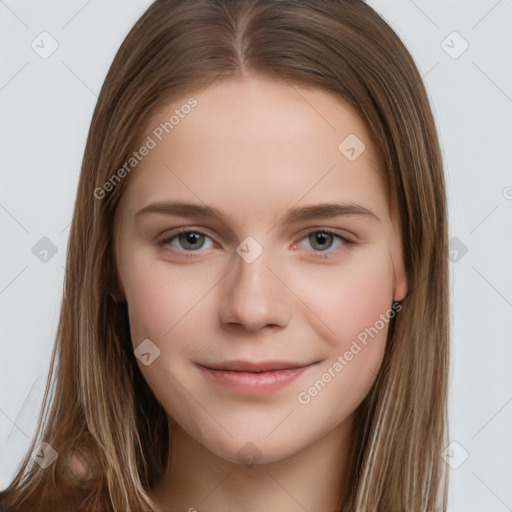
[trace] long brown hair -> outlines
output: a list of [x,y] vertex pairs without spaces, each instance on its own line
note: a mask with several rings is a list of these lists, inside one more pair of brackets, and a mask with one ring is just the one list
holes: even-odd
[[[97,511],[148,512],[158,510],[147,492],[162,474],[169,446],[167,416],[143,379],[135,360],[129,332],[126,303],[116,299],[117,281],[114,240],[115,209],[131,176],[127,175],[106,192],[104,186],[139,146],[152,115],[167,104],[185,97],[218,80],[238,77],[250,72],[334,92],[355,108],[370,132],[385,178],[389,203],[401,233],[409,291],[389,333],[385,357],[373,387],[357,411],[357,433],[342,506],[343,512],[442,511],[446,509],[447,476],[440,455],[447,436],[448,304],[447,223],[443,169],[435,125],[421,77],[405,45],[381,17],[361,0],[158,0],[151,4],[126,37],[112,64],[98,98],[86,144],[69,241],[61,315],[38,429],[26,456],[10,486],[0,496],[0,503],[8,511]],[[66,457],[75,449],[90,465],[93,476],[85,482],[71,478]],[[30,455],[44,441],[59,453],[55,462],[46,469],[34,463]]]

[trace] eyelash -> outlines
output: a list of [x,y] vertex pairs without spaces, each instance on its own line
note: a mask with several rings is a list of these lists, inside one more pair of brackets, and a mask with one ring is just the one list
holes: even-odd
[[[324,251],[313,251],[315,258],[323,259],[323,260],[336,257],[345,252],[356,242],[352,241],[330,229],[314,229],[309,231],[294,244],[294,247],[300,242],[306,239],[311,235],[319,233],[329,235],[341,241],[343,248],[333,251],[329,248]],[[155,243],[156,245],[163,248],[181,235],[183,234],[192,233],[205,236],[213,240],[209,234],[203,231],[187,228],[175,232],[171,235],[167,235]],[[177,250],[177,252],[187,254],[187,257],[199,257],[201,250],[192,251],[182,250]]]

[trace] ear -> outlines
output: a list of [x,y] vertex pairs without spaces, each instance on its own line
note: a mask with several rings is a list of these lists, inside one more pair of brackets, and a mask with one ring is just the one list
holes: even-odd
[[406,297],[408,290],[408,284],[407,275],[405,269],[402,245],[401,238],[397,230],[394,230],[390,251],[390,256],[393,268],[393,301],[401,301]]
[[124,287],[121,279],[119,275],[119,271],[116,264],[115,274],[116,273],[115,283],[110,293],[111,296],[116,303],[122,302],[126,302]]
[[395,301],[402,301],[405,297],[407,295],[408,287],[407,279],[403,263],[401,260],[398,265],[394,268],[394,290],[393,297]]
[[[122,281],[120,277],[119,265],[119,261],[117,249],[118,245],[118,241],[115,237],[113,247],[113,256],[114,258],[113,265],[115,276],[115,284],[110,294],[114,301],[117,303],[126,301],[124,287]],[[117,233],[117,225],[115,222],[114,227],[114,232]]]

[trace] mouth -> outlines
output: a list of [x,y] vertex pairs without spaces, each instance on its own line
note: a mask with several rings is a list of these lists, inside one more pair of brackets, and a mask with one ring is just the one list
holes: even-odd
[[200,370],[211,380],[223,388],[227,388],[240,394],[259,395],[271,394],[285,387],[309,369],[319,362],[307,363],[300,363],[281,361],[265,361],[257,363],[246,361],[229,361],[213,365],[210,364],[206,365],[197,364]]

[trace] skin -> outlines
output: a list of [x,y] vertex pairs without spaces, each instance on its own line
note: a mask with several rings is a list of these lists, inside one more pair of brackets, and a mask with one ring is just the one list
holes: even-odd
[[[336,510],[346,473],[354,413],[372,386],[384,354],[388,323],[306,405],[298,400],[299,393],[308,390],[349,348],[358,335],[389,311],[393,300],[403,300],[407,290],[397,223],[392,220],[373,147],[363,122],[349,105],[332,93],[251,75],[235,80],[217,82],[194,95],[199,104],[133,170],[117,211],[116,245],[120,292],[127,302],[134,349],[147,338],[160,350],[160,354],[148,367],[137,360],[146,381],[167,412],[171,427],[172,457],[164,475],[151,494],[164,511],[272,511]],[[196,363],[217,363],[234,359],[250,361],[279,360],[312,364],[293,382],[271,395],[253,396],[223,388],[198,369]],[[376,215],[341,215],[285,224],[284,217],[290,208],[337,202],[356,203]],[[182,200],[223,210],[225,219],[217,220],[152,213],[136,215],[139,210],[156,201]],[[356,160],[350,162],[337,146],[350,134],[356,134],[367,148]],[[176,237],[161,247],[158,240],[182,227],[207,233],[191,247]],[[250,264],[235,249],[248,235],[254,238],[264,251]],[[169,105],[154,117],[146,136],[186,100]],[[308,236],[329,229],[353,243],[337,238]],[[256,465],[245,464],[239,450],[251,453]]]

